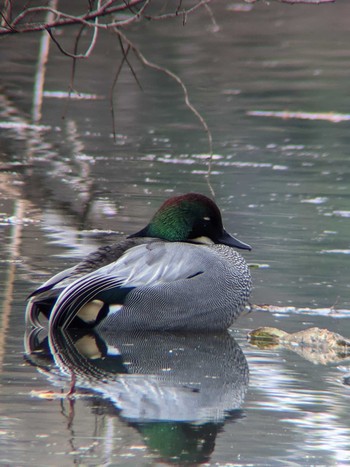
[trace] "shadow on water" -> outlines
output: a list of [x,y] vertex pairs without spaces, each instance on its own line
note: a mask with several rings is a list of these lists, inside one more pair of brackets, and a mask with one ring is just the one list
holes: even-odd
[[[232,336],[227,333],[215,335],[202,334],[144,333],[140,332],[120,335],[108,332],[101,334],[77,331],[57,331],[53,333],[35,329],[25,335],[26,360],[47,376],[52,384],[65,390],[59,393],[48,393],[48,397],[58,397],[70,403],[70,428],[74,427],[74,404],[81,397],[92,412],[99,406],[100,429],[94,435],[95,439],[112,436],[105,428],[106,420],[115,417],[139,432],[144,440],[145,448],[154,456],[168,462],[189,464],[208,462],[214,450],[216,438],[227,421],[233,422],[243,417],[241,408],[248,385],[248,364],[243,352]],[[112,440],[105,439],[106,444]]]

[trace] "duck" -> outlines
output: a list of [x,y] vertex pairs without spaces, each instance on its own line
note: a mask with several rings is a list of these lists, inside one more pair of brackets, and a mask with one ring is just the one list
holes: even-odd
[[116,243],[101,246],[76,265],[57,274],[40,286],[30,295],[26,310],[26,322],[33,327],[43,327],[43,316],[47,318],[49,330],[73,328],[92,328],[96,330],[131,331],[220,331],[228,329],[243,310],[248,301],[252,288],[252,280],[248,265],[243,257],[236,249],[251,250],[251,246],[230,235],[224,228],[220,210],[213,200],[200,193],[188,193],[167,199],[144,228]]

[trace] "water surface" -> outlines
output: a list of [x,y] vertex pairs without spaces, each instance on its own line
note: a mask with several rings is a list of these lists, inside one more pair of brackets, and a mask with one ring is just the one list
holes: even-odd
[[[191,463],[218,465],[349,465],[348,366],[346,360],[326,365],[316,364],[291,351],[279,348],[260,350],[246,342],[247,331],[265,324],[293,332],[313,326],[324,327],[350,338],[349,259],[349,123],[314,119],[257,117],[249,111],[334,112],[346,115],[350,107],[348,87],[349,65],[349,4],[341,0],[334,5],[314,7],[258,4],[248,12],[236,12],[226,2],[212,7],[219,29],[215,29],[204,9],[186,22],[139,24],[128,32],[147,57],[179,74],[187,85],[192,100],[206,119],[213,133],[214,153],[211,179],[227,230],[253,246],[253,251],[244,254],[248,262],[265,266],[252,269],[254,284],[252,303],[280,306],[277,312],[254,312],[240,318],[228,335],[201,342],[177,337],[159,343],[160,353],[177,355],[173,362],[148,369],[136,365],[140,339],[127,343],[137,354],[125,357],[126,342],[104,347],[101,341],[87,340],[97,350],[109,348],[113,367],[120,370],[120,377],[98,384],[88,376],[79,375],[75,397],[64,397],[72,387],[71,370],[51,357],[45,336],[36,336],[32,358],[24,358],[24,343],[28,344],[24,323],[25,297],[44,279],[75,262],[99,244],[113,241],[142,228],[164,199],[179,192],[196,191],[210,194],[205,178],[208,140],[196,118],[185,107],[180,88],[167,77],[133,62],[144,89],[140,91],[127,69],[122,73],[115,98],[117,139],[114,143],[108,97],[116,68],[117,44],[113,35],[102,35],[93,57],[78,66],[76,90],[102,98],[67,102],[51,93],[68,89],[71,63],[52,46],[48,64],[42,120],[35,126],[31,119],[33,91],[39,36],[15,37],[1,41],[0,144],[0,263],[1,331],[0,336],[1,394],[1,465],[143,465]],[[201,363],[211,354],[220,365],[213,364],[196,378],[189,376],[191,355]],[[177,407],[168,397],[178,398],[179,380],[184,383],[186,400],[177,419],[167,407]],[[154,409],[153,416],[140,417],[144,397]],[[214,415],[209,409],[216,395],[223,409]],[[205,396],[200,407],[192,404],[202,387]],[[129,378],[125,373],[127,359],[134,364]],[[68,45],[75,30],[62,32]],[[87,360],[89,370],[108,356],[100,361]],[[213,385],[204,391],[206,376]],[[174,375],[170,382],[159,375]],[[245,371],[245,363],[249,368],[249,386]],[[124,357],[121,363],[116,347]]]

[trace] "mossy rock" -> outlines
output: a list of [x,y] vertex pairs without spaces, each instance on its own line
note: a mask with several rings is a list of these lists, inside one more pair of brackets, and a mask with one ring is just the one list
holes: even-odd
[[350,340],[336,333],[330,331],[326,329],[322,329],[315,327],[293,333],[288,333],[277,328],[267,327],[262,327],[251,331],[248,335],[249,343],[262,349],[269,349],[279,347],[283,347],[296,352],[308,360],[318,364],[323,364],[339,362],[350,357]]

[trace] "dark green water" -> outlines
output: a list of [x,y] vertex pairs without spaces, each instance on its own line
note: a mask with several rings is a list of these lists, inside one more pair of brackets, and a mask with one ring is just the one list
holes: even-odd
[[[139,355],[146,357],[139,372],[104,383],[80,381],[81,391],[71,402],[58,393],[69,390],[72,374],[66,369],[58,370],[40,337],[32,366],[23,357],[25,297],[41,282],[101,244],[140,229],[166,197],[191,190],[209,194],[206,177],[207,138],[195,117],[185,107],[180,87],[168,77],[133,63],[144,90],[140,91],[127,68],[122,72],[115,99],[117,141],[113,141],[108,98],[117,66],[117,38],[102,33],[93,57],[79,65],[75,87],[79,92],[97,94],[102,99],[68,101],[46,95],[40,127],[29,127],[33,106],[33,91],[39,36],[13,37],[0,41],[0,302],[0,366],[1,370],[0,423],[1,465],[160,465],[193,463],[209,465],[348,465],[350,461],[349,387],[346,379],[349,369],[347,361],[324,365],[312,363],[293,352],[279,348],[260,350],[247,343],[246,332],[260,326],[274,326],[292,332],[317,325],[350,337],[349,259],[350,247],[349,121],[336,123],[319,119],[285,119],[250,115],[254,111],[277,111],[348,114],[350,106],[349,6],[345,0],[326,6],[253,5],[251,12],[234,12],[226,2],[215,2],[212,7],[219,29],[215,31],[205,10],[189,18],[185,27],[180,21],[139,24],[128,33],[151,61],[170,68],[186,82],[191,99],[206,119],[213,136],[214,155],[211,179],[227,230],[253,246],[253,251],[244,254],[248,262],[266,266],[253,270],[254,288],[252,303],[281,306],[276,312],[254,312],[240,318],[230,333],[242,349],[243,358],[228,336],[209,341],[154,340],[153,352],[133,341],[109,343],[112,354],[132,344],[131,362]],[[157,377],[168,367],[147,365],[158,357],[155,348],[161,353],[184,349],[176,357],[175,379],[188,381],[192,372],[202,384],[202,394],[182,399],[177,390],[168,391]],[[52,46],[48,62],[45,91],[67,91],[72,63]],[[65,29],[62,35],[68,48],[74,29]],[[148,413],[141,402],[146,398],[155,411]],[[245,377],[244,356],[250,372],[249,386]],[[50,399],[41,398],[39,391],[53,391]]]

